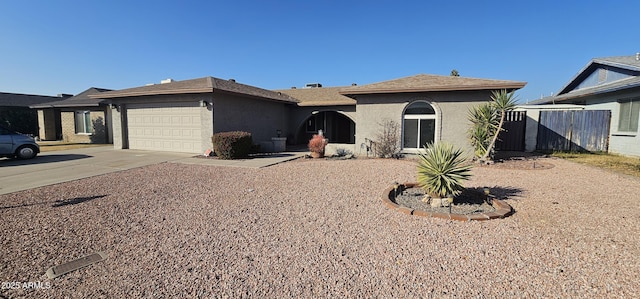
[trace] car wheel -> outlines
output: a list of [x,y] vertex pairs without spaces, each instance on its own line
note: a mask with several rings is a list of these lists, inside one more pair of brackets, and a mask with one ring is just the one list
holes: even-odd
[[22,146],[16,150],[16,156],[20,159],[30,159],[35,157],[37,153],[35,148],[31,146]]

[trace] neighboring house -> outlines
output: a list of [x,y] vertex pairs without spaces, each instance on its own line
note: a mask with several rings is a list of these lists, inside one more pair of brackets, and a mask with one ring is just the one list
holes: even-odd
[[0,92],[0,124],[1,124],[8,128],[25,134],[29,134],[34,136],[38,136],[38,119],[36,111],[29,108],[30,106],[54,101],[58,101],[65,98],[70,97],[70,95],[49,96],[25,94],[9,93]]
[[106,104],[102,103],[99,99],[90,98],[89,96],[98,94],[111,90],[92,87],[76,95],[66,99],[57,101],[31,105],[31,108],[37,109],[39,127],[40,129],[39,134],[42,140],[62,140],[73,143],[112,143],[112,139],[111,111]]
[[525,82],[430,75],[417,75],[388,81],[360,86],[324,87],[320,84],[310,84],[306,87],[272,91],[227,80],[211,77],[181,81],[165,80],[160,84],[150,85],[89,95],[93,99],[100,100],[111,108],[113,127],[113,142],[115,148],[123,148],[200,153],[211,147],[211,136],[218,132],[241,130],[251,132],[255,144],[268,144],[273,137],[281,136],[286,137],[289,144],[305,145],[311,136],[321,130],[330,142],[330,151],[345,149],[359,155],[369,154],[366,149],[382,128],[380,123],[386,119],[393,120],[401,126],[401,139],[397,141],[403,152],[414,153],[426,143],[445,139],[465,149],[471,149],[466,134],[468,127],[467,112],[470,107],[490,100],[492,91],[504,89],[511,91],[524,87]]
[[157,84],[106,92],[88,96],[94,99],[102,99],[110,106],[113,123],[113,143],[115,148],[120,149],[126,148],[147,150],[201,153],[212,147],[211,137],[215,132],[236,131],[246,131],[252,133],[254,143],[270,142],[272,137],[289,135],[289,116],[298,101],[285,94],[217,78],[207,77],[183,81],[163,80],[161,84]]
[[571,104],[582,105],[585,110],[611,110],[611,115],[609,139],[609,152],[627,155],[640,156],[640,137],[639,130],[640,108],[640,53],[632,56],[623,56],[600,58],[593,59],[564,86],[556,96],[544,98],[531,104]]

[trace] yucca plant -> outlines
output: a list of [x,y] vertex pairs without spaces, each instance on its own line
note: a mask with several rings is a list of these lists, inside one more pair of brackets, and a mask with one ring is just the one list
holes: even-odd
[[462,183],[470,178],[470,171],[473,165],[467,164],[461,149],[454,149],[452,144],[445,142],[437,142],[439,143],[425,145],[425,153],[419,153],[418,171],[417,180],[420,187],[433,197],[443,198],[449,195],[458,195],[464,188]]
[[470,109],[468,113],[468,120],[473,124],[468,131],[468,135],[471,143],[475,150],[473,155],[478,158],[482,157],[487,151],[491,140],[498,127],[498,112],[493,105],[487,102],[478,106],[475,106]]
[[513,92],[508,92],[505,90],[501,90],[499,91],[493,91],[491,98],[492,99],[491,104],[498,113],[499,117],[498,125],[492,137],[490,142],[484,155],[480,157],[480,161],[486,160],[493,151],[496,142],[501,131],[503,131],[503,126],[507,112],[515,109],[517,98]]

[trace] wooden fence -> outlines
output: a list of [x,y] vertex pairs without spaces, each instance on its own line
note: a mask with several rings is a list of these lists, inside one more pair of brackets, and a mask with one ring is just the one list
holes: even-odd
[[540,113],[537,137],[537,149],[547,151],[551,150],[558,151],[608,151],[609,132],[611,116],[610,110],[563,110],[561,111],[541,111]]
[[508,111],[505,117],[505,121],[503,125],[504,130],[500,132],[498,141],[496,143],[496,150],[501,151],[524,151],[525,147],[525,138],[526,116],[526,111]]

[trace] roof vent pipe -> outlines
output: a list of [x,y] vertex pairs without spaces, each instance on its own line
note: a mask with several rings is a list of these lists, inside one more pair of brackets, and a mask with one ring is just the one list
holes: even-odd
[[227,81],[233,82],[236,82],[236,80],[232,78]]
[[352,83],[351,86],[357,86],[357,83]]
[[174,82],[174,80],[170,78],[164,80],[163,81],[162,79],[160,83],[163,84],[170,83]]
[[637,52],[636,55],[636,61],[640,61],[640,52]]

